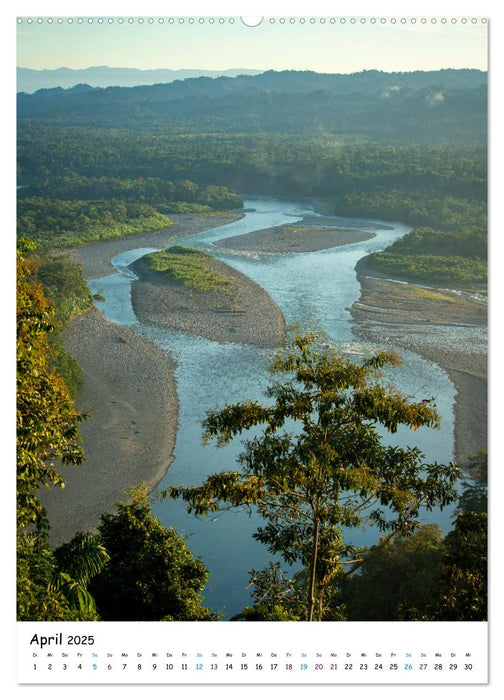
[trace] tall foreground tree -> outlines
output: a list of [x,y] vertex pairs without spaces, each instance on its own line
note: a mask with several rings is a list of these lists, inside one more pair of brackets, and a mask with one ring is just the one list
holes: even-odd
[[356,365],[335,352],[314,334],[294,334],[271,367],[275,380],[266,394],[271,401],[264,405],[254,401],[245,401],[208,413],[203,423],[205,441],[216,438],[219,446],[228,445],[234,437],[251,428],[257,428],[257,435],[244,441],[244,450],[238,458],[238,468],[209,476],[201,486],[168,488],[163,497],[182,498],[188,503],[188,511],[203,514],[225,508],[253,506],[266,522],[253,535],[274,554],[280,554],[288,564],[301,563],[306,581],[304,620],[324,619],[324,588],[329,590],[341,575],[354,570],[361,562],[351,560],[354,549],[343,540],[343,528],[373,524],[383,534],[384,545],[396,533],[409,534],[417,527],[420,508],[444,507],[457,497],[453,486],[460,473],[455,465],[425,464],[419,449],[383,445],[378,430],[380,425],[393,434],[401,424],[416,430],[420,426],[439,427],[439,417],[429,399],[416,403],[394,390],[388,390],[378,382],[380,367],[400,362],[394,354],[382,352]]
[[64,480],[60,472],[60,465],[83,463],[84,457],[79,435],[79,427],[83,417],[76,410],[63,379],[52,367],[50,360],[51,348],[48,337],[53,327],[53,309],[36,278],[38,264],[33,257],[34,243],[21,239],[18,244],[17,261],[17,524],[20,529],[34,523],[39,531],[49,528],[45,513],[38,497],[40,487],[64,487]]
[[94,564],[96,569],[106,558],[106,553],[92,537],[87,540],[86,547],[74,552],[74,562],[70,574],[66,565],[61,567],[47,544],[48,520],[38,495],[40,488],[53,486],[64,487],[64,481],[60,469],[62,464],[80,464],[84,458],[79,436],[79,425],[83,417],[76,412],[74,403],[62,377],[54,368],[54,346],[50,341],[50,335],[54,328],[54,310],[37,278],[39,264],[33,256],[35,245],[28,240],[19,239],[17,255],[17,548],[17,620],[97,620],[95,603],[86,588],[87,580],[80,575],[91,552],[95,557]]

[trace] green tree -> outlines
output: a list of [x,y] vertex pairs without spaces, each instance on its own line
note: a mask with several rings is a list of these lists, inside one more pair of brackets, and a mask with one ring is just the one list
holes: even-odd
[[344,602],[347,620],[373,620],[380,621],[401,619],[401,611],[404,607],[424,609],[430,601],[439,582],[440,569],[443,541],[443,536],[438,524],[428,524],[419,526],[417,531],[409,536],[398,535],[384,545],[380,542],[376,545],[359,550],[359,557],[363,558],[362,566],[355,573],[344,580],[340,590],[335,590],[335,596]]
[[109,557],[96,536],[79,534],[69,543],[64,545],[53,553],[47,545],[46,538],[38,533],[22,533],[17,536],[17,619],[47,621],[58,620],[81,621],[99,619],[94,600],[87,588],[90,578],[98,573]]
[[470,477],[470,481],[464,480],[461,483],[463,490],[459,498],[458,509],[459,513],[486,513],[488,506],[488,459],[486,451],[481,451],[476,455],[471,457],[465,465],[465,469]]
[[51,585],[56,571],[56,566],[53,554],[47,546],[43,538],[34,534],[20,533],[17,538],[17,565],[16,570],[17,620],[77,620],[77,613],[71,609],[70,605],[61,590],[57,590]]
[[38,279],[43,285],[44,292],[53,306],[55,316],[63,325],[73,317],[92,306],[93,302],[93,296],[83,277],[82,264],[73,260],[66,254],[53,256],[42,250],[38,256],[40,263],[38,270]]
[[54,553],[56,561],[60,570],[67,572],[73,579],[83,586],[87,586],[93,577],[99,573],[110,557],[99,537],[89,533],[77,533],[70,542],[62,545],[56,549]]
[[54,327],[52,306],[43,293],[42,285],[36,280],[38,265],[33,256],[34,245],[22,238],[19,243],[17,258],[17,523],[19,529],[34,524],[40,530],[47,529],[49,525],[43,508],[38,497],[40,487],[64,487],[64,480],[60,472],[60,465],[81,464],[84,460],[83,450],[80,442],[79,427],[84,416],[78,413],[62,377],[53,369],[52,352],[48,337]]
[[253,569],[250,573],[251,577],[250,581],[251,595],[255,602],[252,606],[247,607],[237,615],[231,620],[256,621],[288,621],[299,620],[302,613],[302,605],[297,587],[295,578],[291,579],[282,571],[279,562],[270,562],[266,569],[259,571]]
[[221,507],[255,507],[266,523],[253,535],[275,554],[280,554],[288,564],[300,563],[306,573],[304,620],[325,619],[324,594],[337,579],[361,564],[350,560],[354,550],[343,539],[343,527],[358,527],[366,523],[376,526],[385,535],[384,544],[396,533],[408,534],[417,527],[420,507],[446,506],[456,498],[454,485],[460,470],[454,465],[424,464],[419,449],[383,445],[377,428],[381,425],[393,434],[401,424],[415,429],[419,426],[438,427],[439,419],[435,408],[427,401],[416,403],[392,389],[388,390],[379,383],[379,368],[399,361],[395,355],[382,352],[358,365],[337,354],[313,334],[294,334],[272,365],[273,376],[278,378],[268,390],[269,404],[247,401],[208,413],[203,423],[205,440],[216,438],[220,446],[226,445],[237,435],[253,427],[259,429],[255,437],[246,440],[244,450],[238,459],[239,469],[210,475],[202,485],[194,487],[172,487],[164,492],[164,497],[183,498],[188,504],[188,510],[200,514],[217,511]]
[[121,620],[149,621],[164,620],[214,620],[218,618],[210,609],[203,607],[201,593],[209,573],[200,558],[195,559],[183,540],[173,528],[164,528],[152,514],[144,486],[130,492],[131,504],[117,503],[118,513],[102,515],[98,531],[110,559],[100,573],[92,579],[89,588],[95,599],[101,618],[108,621]]
[[65,384],[69,391],[71,398],[75,399],[78,389],[82,387],[83,381],[82,369],[76,361],[67,351],[64,346],[62,336],[63,330],[67,323],[75,316],[89,308],[93,303],[93,297],[84,279],[81,264],[70,259],[68,255],[60,255],[54,256],[45,251],[37,251],[37,259],[39,263],[37,274],[37,279],[42,283],[45,296],[49,299],[53,309],[54,326],[48,337],[51,347],[50,361],[54,370],[64,379]]
[[487,620],[487,513],[461,513],[456,517],[453,530],[448,533],[444,541],[439,585],[431,597],[432,603],[428,606],[424,615],[419,617],[416,610],[409,611],[409,615],[415,619],[450,621],[478,621]]

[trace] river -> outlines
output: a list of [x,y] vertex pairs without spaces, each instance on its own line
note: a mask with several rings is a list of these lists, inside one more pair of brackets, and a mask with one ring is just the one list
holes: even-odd
[[[230,224],[186,237],[180,241],[184,245],[200,249],[231,265],[262,286],[282,310],[287,323],[304,322],[323,331],[339,350],[358,359],[378,349],[353,337],[349,308],[358,299],[360,290],[355,271],[357,261],[371,252],[383,249],[411,230],[403,224],[316,215],[308,204],[294,201],[255,197],[244,201],[245,217]],[[106,300],[96,304],[104,316],[115,323],[135,326],[136,330],[155,342],[177,361],[176,377],[180,404],[175,459],[161,486],[200,484],[207,474],[231,468],[241,446],[239,440],[222,450],[201,443],[201,421],[208,409],[249,398],[261,400],[269,381],[267,367],[274,353],[270,350],[230,343],[222,344],[141,324],[137,320],[131,305],[130,287],[135,275],[127,268],[130,263],[154,249],[143,248],[120,254],[112,261],[118,273],[88,282],[92,292],[101,291]],[[189,548],[206,563],[211,573],[205,592],[205,604],[229,618],[251,602],[247,587],[249,570],[263,568],[272,557],[252,536],[258,522],[246,512],[227,512],[215,519],[200,519],[187,514],[182,502],[153,502],[153,512],[165,526],[173,526],[180,534],[187,535]],[[445,463],[454,459],[454,388],[444,370],[413,353],[401,350],[403,365],[388,371],[387,375],[398,388],[413,399],[435,396],[442,423],[439,431],[420,427],[415,433],[404,429],[393,436],[393,444],[418,446],[428,462]],[[301,221],[310,225],[330,225],[372,232],[375,236],[365,241],[312,253],[283,254],[239,252],[215,245],[218,240],[267,228]],[[347,533],[355,545],[372,544],[377,541],[377,532],[369,529]],[[424,522],[437,522],[446,532],[450,525],[451,509],[424,514]]]

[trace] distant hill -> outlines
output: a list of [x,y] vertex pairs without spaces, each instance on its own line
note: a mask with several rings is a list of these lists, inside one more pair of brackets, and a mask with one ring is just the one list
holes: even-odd
[[143,70],[131,68],[117,68],[106,66],[99,66],[83,69],[72,69],[63,67],[52,70],[36,70],[17,66],[17,92],[33,93],[38,90],[57,87],[70,88],[78,84],[85,84],[95,87],[105,87],[112,86],[131,87],[141,85],[152,85],[158,83],[168,83],[179,80],[204,76],[209,77],[227,76],[232,77],[243,74],[250,74],[255,75],[263,71],[253,69],[232,69],[220,71],[211,71],[203,69],[191,69],[177,70],[165,69]]
[[70,89],[57,88],[40,90],[33,94],[18,93],[17,110],[20,129],[24,123],[46,125],[51,127],[119,128],[160,133],[321,133],[344,134],[394,140],[441,142],[485,141],[487,113],[487,74],[480,70],[417,71],[406,73],[388,73],[373,70],[352,74],[321,74],[308,71],[269,71],[256,75],[211,78],[201,77],[148,86],[94,88],[89,85],[80,84]]

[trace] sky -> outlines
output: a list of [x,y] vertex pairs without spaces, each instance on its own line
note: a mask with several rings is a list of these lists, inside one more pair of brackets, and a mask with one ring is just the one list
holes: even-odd
[[246,26],[239,16],[210,16],[122,15],[50,15],[46,12],[42,15],[19,15],[17,22],[17,65],[31,69],[80,68],[101,65],[147,69],[155,68],[224,70],[229,68],[313,70],[319,72],[349,73],[367,69],[390,71],[432,70],[443,68],[470,68],[487,69],[487,41],[488,25],[485,18],[477,15],[424,17],[372,15],[363,16],[277,15],[263,18],[257,27]]

